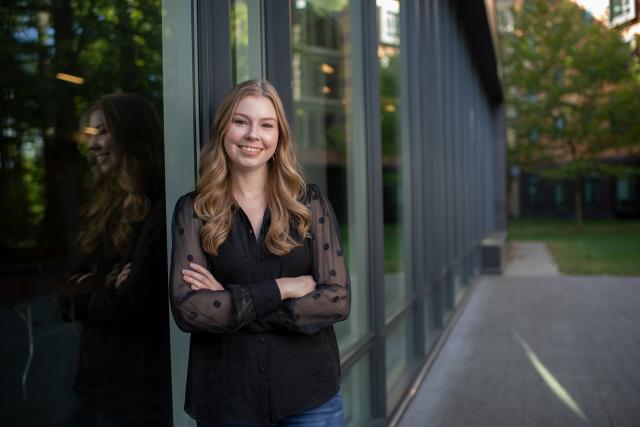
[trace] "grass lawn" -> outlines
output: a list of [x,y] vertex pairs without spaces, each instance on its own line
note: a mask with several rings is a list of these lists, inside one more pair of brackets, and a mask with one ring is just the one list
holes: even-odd
[[544,219],[509,219],[509,240],[520,241],[534,240],[546,242],[561,272],[565,274],[586,275],[640,275],[640,221],[593,220],[585,221],[582,233],[576,232],[574,222],[570,220]]

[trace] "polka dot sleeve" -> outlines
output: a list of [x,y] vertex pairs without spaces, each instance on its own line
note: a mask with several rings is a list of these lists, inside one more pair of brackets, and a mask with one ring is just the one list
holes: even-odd
[[312,225],[311,229],[313,241],[312,247],[313,253],[312,273],[317,284],[315,291],[301,298],[285,300],[283,308],[279,310],[281,317],[280,322],[284,324],[287,328],[311,334],[316,332],[329,325],[347,318],[350,310],[351,295],[350,288],[350,281],[339,233],[339,226],[332,208],[329,202],[316,185],[310,184],[308,188],[309,201],[312,213]]

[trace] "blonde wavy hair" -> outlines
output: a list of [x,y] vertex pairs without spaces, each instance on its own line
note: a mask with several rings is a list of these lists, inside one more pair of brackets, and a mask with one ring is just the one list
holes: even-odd
[[[259,96],[268,98],[272,103],[276,112],[278,131],[278,143],[274,154],[268,163],[268,176],[266,186],[267,204],[271,217],[271,222],[264,241],[266,249],[271,253],[278,256],[287,254],[294,248],[302,245],[303,239],[309,236],[311,217],[310,208],[303,203],[306,187],[296,156],[294,146],[294,137],[287,119],[281,99],[270,82],[263,80],[249,80],[236,85],[225,96],[215,115],[211,138],[201,152],[198,183],[196,187],[197,195],[194,204],[195,214],[205,222],[201,232],[202,247],[207,253],[218,255],[219,248],[227,238],[232,227],[234,210],[238,207],[233,195],[230,164],[230,160],[224,148],[224,139],[238,104],[245,96]],[[290,229],[293,225],[295,233]]]

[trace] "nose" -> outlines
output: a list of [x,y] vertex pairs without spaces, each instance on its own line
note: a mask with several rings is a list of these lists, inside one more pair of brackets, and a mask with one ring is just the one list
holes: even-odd
[[247,129],[247,134],[246,132],[245,138],[252,141],[260,139],[257,130],[257,125],[255,124],[251,124]]
[[99,147],[98,139],[96,135],[91,135],[88,142],[88,147],[91,151],[95,151],[100,148]]

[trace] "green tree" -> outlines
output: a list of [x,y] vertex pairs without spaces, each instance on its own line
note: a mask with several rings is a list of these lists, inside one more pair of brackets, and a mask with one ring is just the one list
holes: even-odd
[[[0,8],[0,50],[3,59],[0,63],[1,96],[0,115],[3,130],[0,134],[0,224],[5,232],[0,240],[0,252],[13,253],[17,249],[50,248],[52,253],[61,253],[71,234],[84,198],[88,181],[88,166],[81,152],[78,135],[80,119],[92,103],[104,94],[120,91],[130,91],[144,95],[162,112],[161,0],[34,0],[28,1],[6,0]],[[82,77],[83,84],[73,84],[56,78],[59,72]]]
[[508,105],[510,109],[508,125],[513,130],[514,140],[509,149],[509,159],[512,164],[542,176],[573,181],[575,190],[575,212],[577,229],[582,228],[582,200],[583,182],[586,177],[596,175],[622,175],[633,171],[629,168],[606,160],[616,156],[627,156],[636,150],[640,135],[636,118],[640,116],[640,105],[637,100],[638,82],[634,77],[635,61],[630,48],[622,40],[619,34],[594,19],[585,11],[569,0],[527,0],[520,10],[514,11],[514,31],[504,37],[504,71]]

